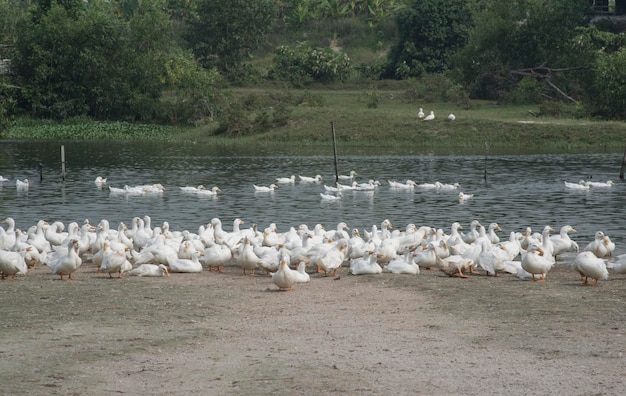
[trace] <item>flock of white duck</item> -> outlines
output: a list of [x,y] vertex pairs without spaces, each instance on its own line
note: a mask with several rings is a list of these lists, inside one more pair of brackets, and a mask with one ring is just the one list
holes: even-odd
[[[430,111],[428,115],[424,114],[423,108],[419,108],[418,113],[418,119],[422,121],[431,121],[435,120],[435,116],[434,111]],[[448,122],[449,121],[453,121],[457,118],[456,117],[453,113],[450,113],[447,117]]]
[[[338,175],[337,180],[334,186],[323,184],[324,191],[319,193],[322,202],[331,202],[341,200],[347,191],[370,192],[376,191],[382,184],[379,180],[370,179],[366,182],[357,182],[358,173],[352,169],[348,175]],[[392,180],[387,181],[391,190],[399,191],[404,190],[424,189],[441,191],[446,190],[460,190],[462,186],[458,183],[448,184],[437,181],[433,183],[417,183],[412,180],[408,179],[403,182]],[[266,186],[253,184],[255,193],[275,192],[281,185],[295,184],[297,180],[301,183],[307,184],[314,183],[320,184],[324,181],[321,175],[317,175],[313,177],[298,175],[297,179],[294,174],[289,177],[284,177],[276,178],[276,182]],[[458,194],[459,203],[473,198],[474,194],[468,194],[461,191]]]
[[329,230],[319,223],[310,229],[305,223],[280,233],[274,223],[260,231],[256,225],[243,229],[244,220],[234,219],[231,231],[225,231],[220,218],[214,218],[195,232],[170,230],[168,223],[153,227],[149,216],[133,218],[130,227],[122,223],[112,229],[106,219],[94,226],[86,219],[83,224],[41,221],[24,231],[17,229],[13,218],[6,218],[0,228],[0,270],[3,279],[27,274],[29,268],[45,265],[62,279],[73,279],[73,275],[85,262],[97,267],[97,272],[121,278],[127,274],[133,276],[168,276],[172,273],[222,272],[225,266],[241,269],[242,274],[254,275],[259,269],[270,276],[279,290],[291,290],[295,283],[311,281],[310,273],[321,273],[325,276],[335,276],[338,269],[346,266],[353,275],[389,273],[417,275],[424,268],[439,269],[450,276],[467,277],[469,272],[495,276],[501,273],[509,273],[523,279],[545,281],[546,275],[556,263],[559,256],[566,252],[576,252],[575,260],[567,264],[579,274],[583,283],[607,279],[608,268],[617,273],[626,273],[626,254],[614,257],[615,244],[601,231],[596,232],[595,239],[582,248],[568,235],[576,229],[568,225],[563,226],[558,234],[548,225],[539,233],[533,233],[529,227],[524,233],[510,232],[508,239],[501,241],[496,232],[502,229],[496,222],[484,227],[477,219],[471,222],[468,232],[463,235],[461,223],[453,222],[448,233],[442,229],[409,224],[402,230],[394,229],[388,219],[368,230],[350,229],[345,222],[339,222],[335,229]]

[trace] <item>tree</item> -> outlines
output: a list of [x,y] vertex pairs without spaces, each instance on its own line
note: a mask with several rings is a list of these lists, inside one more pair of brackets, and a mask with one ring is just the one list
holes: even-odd
[[20,89],[12,83],[11,69],[11,61],[16,34],[16,25],[26,16],[25,7],[22,1],[12,0],[0,0],[0,132],[8,126],[9,120],[7,115],[11,112],[15,105],[15,91]]
[[252,51],[259,47],[265,37],[272,29],[277,18],[278,12],[277,2],[273,0],[200,0],[197,6],[198,18],[191,23],[185,36],[198,60],[207,68],[216,67],[221,71],[228,72],[239,66],[243,59],[250,55]]
[[398,31],[398,40],[391,50],[389,57],[389,68],[386,75],[393,78],[417,77],[425,73],[439,73],[448,69],[450,56],[458,49],[465,45],[471,20],[471,16],[465,0],[432,0],[428,1],[416,0],[409,0],[406,7],[400,8],[397,13],[396,20]]
[[622,119],[626,118],[626,47],[607,55],[601,56],[598,60],[596,67],[596,82],[598,94],[596,103],[598,111],[605,116],[611,118],[618,118]]
[[497,99],[514,87],[519,78],[511,78],[510,70],[547,66],[551,68],[565,68],[591,66],[594,60],[588,58],[589,52],[581,52],[575,48],[576,38],[580,33],[577,29],[588,24],[587,15],[590,9],[587,0],[555,0],[547,2],[542,0],[514,0],[505,2],[497,1],[482,1],[474,10],[474,21],[467,45],[455,55],[453,62],[458,77],[463,84],[469,87],[474,96],[489,99]]
[[[12,63],[20,89],[19,94],[20,106],[32,116],[59,119],[76,116],[88,116],[98,119],[134,120],[155,122],[180,121],[181,117],[171,117],[170,108],[163,105],[163,93],[167,91],[168,99],[181,97],[181,93],[190,94],[190,101],[176,103],[178,113],[185,103],[194,108],[190,117],[184,117],[185,122],[202,118],[201,111],[196,111],[199,101],[211,99],[218,79],[213,74],[197,68],[191,54],[178,51],[172,37],[172,28],[165,0],[129,0],[117,2],[101,1],[46,1],[42,0],[18,26],[15,55]],[[183,66],[175,68],[193,77],[180,86],[172,85],[172,60]]]

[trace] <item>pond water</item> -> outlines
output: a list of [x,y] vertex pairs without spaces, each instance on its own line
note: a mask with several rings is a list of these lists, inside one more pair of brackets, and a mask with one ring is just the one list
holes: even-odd
[[[235,218],[243,219],[246,227],[255,223],[262,229],[275,222],[280,231],[287,231],[290,226],[323,224],[328,230],[343,220],[352,228],[368,229],[388,218],[398,230],[410,223],[442,228],[449,233],[451,223],[458,220],[466,229],[475,218],[485,225],[495,221],[502,227],[501,238],[506,239],[510,231],[523,231],[528,227],[540,232],[546,224],[558,230],[562,225],[570,224],[579,231],[571,236],[582,246],[591,241],[595,232],[601,230],[617,244],[616,254],[626,253],[626,185],[618,179],[623,153],[582,154],[494,155],[486,159],[483,155],[378,154],[366,153],[339,155],[339,174],[346,174],[353,169],[357,171],[359,181],[378,180],[382,183],[374,192],[346,191],[341,200],[329,202],[321,200],[320,193],[325,191],[324,184],[333,186],[335,170],[332,149],[327,153],[256,152],[253,148],[214,148],[201,145],[142,142],[82,142],[0,141],[0,175],[10,180],[0,183],[0,218],[13,217],[18,228],[26,229],[40,220],[82,223],[87,218],[93,224],[107,218],[115,228],[121,221],[130,226],[132,217],[150,215],[153,226],[168,221],[171,229],[196,231],[218,216],[229,231]],[[460,183],[462,192],[474,194],[474,199],[458,202],[458,190],[450,191],[417,188],[410,191],[389,188],[388,179],[404,182],[407,178],[419,183]],[[129,195],[111,193],[108,187],[119,187],[161,183],[166,188],[162,194]],[[582,179],[616,182],[614,187],[581,191],[565,188],[564,181],[575,183]],[[271,185],[277,177],[297,176],[294,185],[281,185],[273,193],[256,193],[252,184]],[[208,187],[219,186],[222,191],[216,198],[181,192],[179,187],[202,185]],[[297,175],[314,176],[318,174],[323,177],[322,183],[300,183]],[[15,179],[29,178],[29,191],[17,191]],[[61,145],[65,148],[66,168],[65,181],[61,172]],[[101,189],[93,181],[98,175],[107,178],[107,184]]]

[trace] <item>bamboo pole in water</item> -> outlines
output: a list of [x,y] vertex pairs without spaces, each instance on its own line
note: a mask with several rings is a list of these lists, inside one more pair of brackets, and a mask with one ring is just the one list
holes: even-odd
[[484,179],[485,183],[487,183],[487,179],[488,171],[487,164],[489,151],[489,147],[488,142],[485,141],[485,153],[484,172]]
[[332,138],[333,146],[334,159],[335,175],[335,183],[338,183],[338,162],[336,144],[336,136],[335,132],[334,123],[332,120],[331,123]]
[[62,174],[62,179],[64,182],[65,178],[65,150],[64,145],[61,145],[61,156]]
[[626,148],[625,148],[620,171],[620,176],[619,174],[620,180],[624,181],[624,175],[626,168]]

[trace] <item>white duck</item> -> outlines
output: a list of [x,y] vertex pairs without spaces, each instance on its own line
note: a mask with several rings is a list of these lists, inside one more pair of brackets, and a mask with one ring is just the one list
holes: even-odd
[[353,181],[350,185],[338,183],[336,183],[336,188],[337,186],[338,191],[348,191],[357,189],[358,183],[355,181]]
[[50,225],[44,220],[39,220],[33,230],[29,229],[26,243],[34,247],[41,253],[48,253],[51,249],[50,243],[48,241],[45,237],[45,229]]
[[394,274],[408,274],[415,275],[420,273],[419,265],[415,264],[415,253],[408,247],[406,247],[402,255],[398,256],[387,264],[384,269],[385,271],[390,272]]
[[367,192],[374,191],[381,185],[381,182],[377,180],[371,179],[369,179],[368,182],[358,183],[355,189],[357,191],[363,191]]
[[82,260],[78,254],[78,240],[75,239],[70,241],[67,254],[47,262],[46,264],[51,270],[53,274],[60,275],[61,280],[64,280],[63,276],[68,274],[68,279],[72,280],[72,274],[82,265]]
[[489,228],[488,226],[487,236],[489,240],[492,244],[496,244],[500,242],[499,236],[495,233],[496,229],[498,231],[502,231],[502,230],[498,223],[490,223]]
[[474,194],[469,193],[459,192],[458,197],[459,202],[466,202],[464,201],[470,200],[474,198]]
[[246,275],[246,271],[250,271],[250,276],[255,276],[254,272],[260,262],[260,258],[255,254],[252,246],[249,237],[244,237],[244,243],[240,246],[240,251],[236,259],[237,264],[241,266],[244,275]]
[[437,248],[435,243],[431,242],[426,246],[425,250],[416,253],[415,258],[415,262],[420,268],[424,268],[429,269],[438,266],[438,261]]
[[450,113],[447,118],[449,121],[453,121],[457,118],[456,117],[454,114]]
[[280,177],[276,178],[276,183],[281,184],[294,184],[295,182],[295,175],[291,175],[290,177]]
[[496,254],[494,254],[493,247],[488,240],[482,240],[480,243],[481,251],[475,261],[476,264],[485,271],[487,275],[494,276],[498,276],[498,272],[504,271],[505,268],[504,261],[501,257]]
[[350,235],[349,234],[350,229],[346,223],[342,221],[338,223],[335,230],[330,230],[326,232],[325,237],[330,238],[331,238],[336,241],[340,239],[350,239]]
[[202,264],[207,266],[210,272],[216,271],[219,272],[223,272],[223,266],[231,260],[233,256],[232,251],[227,245],[214,243],[213,245],[207,247],[204,251],[204,256],[199,257]]
[[0,175],[0,182],[10,181],[9,180],[9,179],[4,177]]
[[585,182],[581,180],[580,182],[576,183],[568,182],[566,181],[564,182],[565,188],[575,190],[588,191],[590,190],[590,186],[585,183]]
[[338,179],[341,180],[352,180],[356,178],[357,177],[357,173],[355,170],[351,170],[349,174],[347,175],[338,175]]
[[550,226],[548,225],[544,227],[541,235],[541,239],[542,243],[540,245],[543,251],[545,256],[550,258],[550,259],[554,260],[554,246],[552,240],[550,236],[550,232],[556,231]]
[[610,238],[601,231],[597,231],[595,234],[595,239],[587,245],[584,249],[584,251],[588,251],[593,253],[597,257],[602,258],[611,256],[615,248],[615,244],[610,240]]
[[9,275],[14,280],[16,275],[24,275],[28,272],[28,268],[24,258],[25,251],[18,252],[14,252],[10,251],[0,250],[0,268],[1,278],[4,279]]
[[609,180],[606,182],[598,182],[586,181],[585,184],[590,187],[593,188],[609,188],[614,186],[615,184],[613,181]]
[[0,249],[8,250],[12,248],[17,242],[16,237],[15,223],[14,218],[8,217],[1,222],[8,225],[7,229],[0,227]]
[[[554,261],[544,256],[544,252],[540,246],[534,244],[528,247],[527,253],[523,255],[521,262],[521,268],[530,274],[533,282],[537,281],[544,282],[546,274],[550,271],[554,263]],[[540,275],[541,277],[538,281],[535,277],[535,275]]]
[[296,273],[297,277],[297,283],[305,283],[310,282],[310,276],[306,271],[306,264],[303,260],[298,264]]
[[517,235],[514,231],[511,231],[509,235],[509,239],[498,244],[502,251],[503,257],[505,260],[512,261],[520,254],[522,250],[520,242]]
[[470,224],[470,228],[469,232],[462,237],[464,242],[469,244],[474,243],[479,236],[479,231],[478,233],[477,227],[481,226],[480,222],[477,220],[473,220]]
[[191,259],[187,259],[168,257],[167,260],[170,272],[183,273],[197,273],[202,272],[203,267],[199,260],[200,255],[202,255],[205,253],[196,251],[193,254]]
[[320,193],[320,197],[321,201],[326,202],[335,202],[340,201],[343,197],[343,193],[339,190],[336,194]]
[[552,242],[553,246],[553,251],[552,253],[555,259],[559,255],[566,252],[573,251],[578,252],[579,248],[578,244],[572,240],[569,236],[568,232],[577,232],[571,225],[566,225],[561,227],[559,235],[552,235],[550,238]]
[[332,271],[332,276],[334,277],[338,268],[340,268],[346,256],[347,248],[347,240],[343,239],[336,243],[336,245],[327,251],[326,251],[324,255],[318,258],[317,263],[320,270],[323,271],[325,276],[328,276],[328,272]]
[[362,257],[351,260],[350,265],[350,272],[352,275],[375,274],[379,274],[383,271],[380,265],[376,261],[376,256],[373,251],[369,251]]
[[103,178],[102,176],[97,176],[94,181],[94,183],[98,188],[102,188],[103,185],[106,184],[107,180],[107,178]]
[[129,272],[129,275],[141,277],[165,277],[169,276],[169,272],[166,266],[162,264],[157,265],[153,264],[142,264]]
[[438,189],[443,190],[457,190],[461,189],[461,184],[457,182],[453,183],[439,183],[438,188]]
[[586,285],[589,278],[593,279],[595,286],[599,279],[604,280],[608,279],[608,271],[604,260],[596,256],[590,251],[580,252],[572,263],[572,268],[580,274],[582,283]]
[[404,183],[395,181],[393,180],[388,180],[388,182],[390,186],[390,188],[395,189],[407,189],[411,190],[415,188],[418,184],[412,180],[408,179]]
[[323,179],[321,175],[320,176],[319,174],[314,177],[310,177],[306,176],[298,175],[300,182],[305,183],[318,183],[322,182]]
[[196,191],[197,196],[209,196],[214,197],[218,195],[222,190],[217,186],[213,186],[212,188],[208,189],[201,189]]
[[29,180],[26,178],[22,180],[16,179],[16,187],[17,191],[28,191],[29,189]]
[[435,119],[435,116],[434,111],[430,111],[429,115],[428,115],[422,119],[425,121],[431,121]]
[[463,278],[468,278],[468,276],[464,274],[464,270],[469,270],[470,273],[476,273],[474,270],[474,266],[475,264],[473,260],[462,256],[463,255],[451,255],[443,259],[438,258],[438,265],[441,271],[451,277],[456,276]]
[[296,271],[292,270],[289,266],[289,258],[285,255],[283,255],[280,261],[280,264],[278,270],[272,274],[272,282],[277,286],[279,291],[292,291],[292,286],[297,283],[299,278]]
[[198,185],[197,187],[191,186],[182,186],[178,188],[183,192],[188,193],[196,193],[203,190],[206,190],[206,187],[203,185]]
[[423,108],[420,107],[417,115],[418,117],[418,119],[423,119],[425,116],[425,112],[424,114]]
[[276,190],[278,186],[275,184],[271,184],[268,186],[262,186],[254,184],[253,184],[255,192],[272,192]]
[[615,261],[612,264],[612,269],[615,273],[622,274],[626,274],[626,254],[622,254],[622,255],[617,256]]
[[118,279],[123,277],[122,273],[132,270],[132,266],[128,260],[126,254],[131,248],[126,247],[125,250],[119,251],[115,251],[105,256],[100,266],[100,273],[108,273],[111,279],[113,273],[118,273]]

